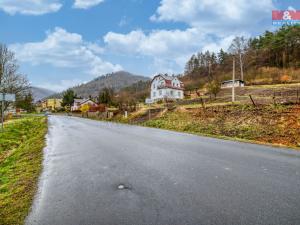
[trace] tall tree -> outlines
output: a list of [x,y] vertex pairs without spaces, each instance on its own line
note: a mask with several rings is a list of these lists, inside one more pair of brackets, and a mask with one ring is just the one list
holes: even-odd
[[239,61],[240,67],[241,80],[244,80],[244,71],[243,64],[244,66],[243,58],[245,53],[247,49],[248,43],[245,38],[241,36],[242,37],[235,37],[232,42],[229,49],[231,53],[238,57]]
[[224,65],[226,58],[228,54],[221,48],[218,54],[218,62],[220,65]]
[[[0,93],[9,93],[11,94],[22,95],[26,94],[29,89],[29,83],[25,76],[19,73],[18,71],[19,67],[16,60],[14,53],[7,48],[6,45],[0,43]],[[9,102],[5,102],[4,107],[4,111],[8,108],[11,103]],[[0,116],[2,109],[2,105],[0,105]]]
[[16,101],[16,107],[19,108],[20,108],[27,111],[28,112],[33,112],[35,111],[34,102],[33,104],[34,100],[31,92],[26,93],[28,94],[18,96],[17,94]]
[[62,103],[63,108],[64,107],[72,107],[70,106],[74,103],[74,99],[76,98],[76,95],[72,89],[68,89],[65,93],[64,91]]
[[105,87],[107,88],[104,88],[101,92],[100,90],[99,97],[99,102],[100,104],[104,104],[111,105],[113,102],[114,93],[113,89],[109,88]]

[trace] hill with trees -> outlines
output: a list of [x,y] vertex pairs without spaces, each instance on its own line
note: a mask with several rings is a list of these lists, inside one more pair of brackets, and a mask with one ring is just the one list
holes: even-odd
[[300,82],[300,25],[284,26],[273,32],[267,31],[258,37],[247,39],[243,37],[236,37],[228,50],[221,49],[218,53],[208,51],[199,53],[192,55],[186,65],[184,74],[182,78],[188,91],[209,85],[212,81],[219,82],[226,80],[231,79],[233,59],[234,57],[236,62],[237,79],[242,79],[248,84],[273,84],[291,82]]
[[[71,88],[77,96],[78,97],[84,98],[93,97],[98,97],[100,92],[106,88],[108,88],[114,90],[114,92],[117,92],[124,88],[129,86],[140,81],[148,81],[150,78],[139,75],[135,75],[125,71],[118,71],[120,72],[116,72],[100,76],[91,81],[87,83],[76,86]],[[48,98],[53,97],[62,97],[63,93],[58,93],[60,94],[53,95],[48,97]]]
[[33,96],[34,101],[36,102],[42,99],[51,95],[55,94],[55,92],[51,90],[43,88],[37,87],[31,86],[33,87],[30,87],[31,92]]
[[[236,66],[236,79],[240,79],[245,81],[246,85],[267,84],[294,83],[300,82],[300,25],[284,26],[273,32],[267,31],[263,34],[257,37],[248,39],[244,37],[235,37],[228,50],[220,49],[218,53],[209,51],[196,53],[190,58],[186,64],[184,73],[179,78],[184,82],[186,91],[197,90],[201,88],[206,88],[210,94],[216,96],[220,89],[220,82],[232,79],[233,58],[235,58]],[[146,77],[134,75],[123,71],[106,75],[97,78],[90,82],[72,88],[78,97],[87,97],[91,96],[95,99],[104,99],[109,95],[115,103],[124,103],[143,102],[150,92],[150,79]]]

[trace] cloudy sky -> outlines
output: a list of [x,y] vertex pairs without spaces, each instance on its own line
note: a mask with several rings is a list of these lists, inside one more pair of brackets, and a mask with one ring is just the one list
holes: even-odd
[[15,52],[20,65],[20,72],[26,74],[33,85],[59,91],[71,86],[88,81],[103,74],[115,71],[123,70],[150,77],[159,72],[167,73],[181,73],[188,58],[195,52],[207,50],[216,51],[221,48],[227,49],[234,35],[255,36],[266,30],[273,30],[271,18],[271,11],[275,9],[300,9],[300,0],[294,0],[198,0],[0,0],[0,42],[5,44]]

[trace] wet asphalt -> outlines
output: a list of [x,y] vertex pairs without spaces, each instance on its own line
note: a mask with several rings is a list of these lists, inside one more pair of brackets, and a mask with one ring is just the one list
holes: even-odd
[[300,224],[300,153],[292,150],[221,140],[156,129],[102,122],[78,118],[58,116],[50,116],[47,143],[45,150],[44,169],[40,179],[38,192],[35,198],[32,210],[26,221],[28,225],[153,225],[225,225],[229,224],[294,225]]

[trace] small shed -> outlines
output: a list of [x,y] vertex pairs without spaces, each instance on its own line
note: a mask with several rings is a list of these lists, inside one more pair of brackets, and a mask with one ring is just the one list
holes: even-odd
[[224,88],[232,88],[233,86],[236,87],[243,87],[245,86],[245,82],[242,80],[234,80],[236,81],[230,80],[226,80],[228,81],[223,81],[221,85],[222,90]]

